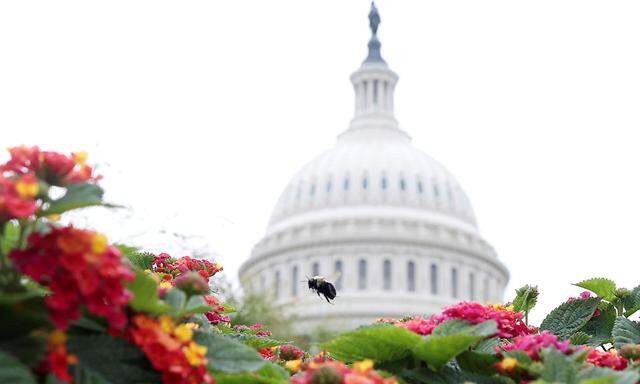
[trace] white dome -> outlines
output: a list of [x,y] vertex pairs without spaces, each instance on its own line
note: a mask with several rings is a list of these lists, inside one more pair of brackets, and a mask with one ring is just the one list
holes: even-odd
[[415,215],[426,214],[445,215],[475,227],[476,223],[472,207],[465,193],[456,180],[442,165],[412,145],[408,136],[399,130],[377,129],[349,130],[341,135],[336,146],[320,155],[303,167],[292,179],[283,192],[272,214],[268,232],[281,228],[283,222],[298,215],[308,214],[313,211],[337,211],[342,208],[365,208],[369,211],[378,207],[390,207],[411,209]]
[[[380,56],[380,43],[376,38],[379,16],[374,5],[370,14],[371,37],[368,58],[351,77],[356,97],[355,114],[348,130],[340,135],[335,147],[321,154],[302,168],[291,180],[274,208],[265,236],[255,245],[251,256],[240,268],[239,277],[244,289],[272,295],[271,300],[285,312],[296,316],[295,331],[308,334],[318,328],[344,330],[370,323],[378,318],[433,313],[460,300],[501,301],[509,276],[508,271],[479,232],[470,202],[457,181],[443,166],[412,145],[410,137],[400,129],[393,113],[393,94],[398,78]],[[327,305],[304,289],[300,281],[305,276],[334,276],[338,295],[334,305]]]

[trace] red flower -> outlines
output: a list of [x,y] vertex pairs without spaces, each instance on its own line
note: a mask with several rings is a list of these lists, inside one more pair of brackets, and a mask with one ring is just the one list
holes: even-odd
[[545,348],[553,346],[559,351],[568,355],[574,352],[574,349],[571,349],[569,339],[559,343],[557,336],[547,331],[544,331],[539,334],[533,335],[517,336],[513,342],[502,345],[501,348],[497,348],[497,350],[509,351],[518,350],[526,352],[533,360],[540,361],[540,351]]
[[587,357],[587,362],[600,367],[607,367],[616,370],[624,370],[628,364],[628,360],[625,358],[620,356],[615,350],[611,350],[606,352],[600,351],[596,349],[592,349],[589,353]]
[[277,347],[266,347],[268,348],[263,348],[258,350],[258,351],[263,358],[264,359],[268,361],[273,361],[277,360],[277,357],[275,353]]
[[45,372],[49,372],[55,375],[60,380],[66,382],[71,382],[72,378],[68,371],[69,365],[77,364],[77,357],[68,353],[66,346],[67,337],[65,333],[59,330],[54,330],[49,336],[47,342],[47,353],[41,367]]
[[210,277],[211,277],[222,270],[222,266],[216,263],[212,263],[206,260],[195,259],[188,256],[184,256],[178,259],[174,259],[164,252],[156,256],[152,264],[153,269],[155,272],[167,274],[176,277],[189,271],[193,271],[196,272],[208,283]]
[[279,358],[285,361],[301,359],[304,355],[304,351],[297,347],[292,345],[283,345],[279,347]]
[[489,305],[485,306],[475,302],[460,302],[458,304],[445,308],[441,314],[434,315],[426,319],[421,316],[394,322],[388,319],[381,319],[380,322],[392,322],[397,326],[405,328],[422,335],[429,335],[435,327],[444,322],[449,320],[456,319],[464,320],[472,324],[478,324],[488,320],[495,320],[498,327],[498,336],[502,338],[512,338],[517,336],[531,334],[534,330],[526,325],[522,320],[524,314],[499,306],[493,306]]
[[225,307],[219,303],[218,299],[215,296],[209,295],[204,297],[205,301],[208,305],[212,307],[211,311],[205,313],[205,315],[209,321],[213,324],[223,323],[230,324],[230,318],[224,315]]
[[292,377],[290,382],[293,384],[313,384],[317,383],[334,384],[397,384],[397,380],[393,377],[389,378],[382,378],[373,368],[373,361],[367,360],[356,362],[350,367],[339,361],[323,361],[320,359],[315,359],[307,364],[303,364],[303,371]]
[[66,329],[71,321],[78,319],[81,314],[80,306],[84,305],[91,313],[107,318],[112,331],[124,329],[127,319],[124,309],[131,298],[131,293],[124,287],[123,282],[133,280],[134,275],[122,261],[120,251],[116,248],[108,245],[105,236],[92,231],[82,230],[71,227],[58,228],[52,227],[47,234],[35,233],[29,237],[29,247],[24,250],[16,250],[12,252],[11,257],[20,271],[49,288],[52,293],[45,300],[53,321],[61,329]]
[[26,218],[36,213],[38,204],[35,198],[38,193],[38,182],[34,175],[30,174],[9,178],[3,177],[0,173],[0,221],[18,218]]

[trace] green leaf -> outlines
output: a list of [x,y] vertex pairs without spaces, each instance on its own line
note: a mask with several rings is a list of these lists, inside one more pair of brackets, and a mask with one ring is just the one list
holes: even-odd
[[151,269],[152,263],[155,258],[154,254],[147,252],[140,252],[137,248],[121,244],[117,244],[116,246],[122,253],[134,266],[143,270]]
[[366,359],[371,359],[378,363],[399,360],[410,355],[411,351],[415,345],[421,341],[422,337],[406,329],[389,325],[374,325],[376,326],[364,327],[351,332],[344,333],[329,342],[320,345],[320,348],[328,352],[337,359],[347,362],[351,362]]
[[271,362],[266,362],[260,369],[255,372],[249,373],[235,374],[215,373],[214,375],[217,384],[285,384],[289,383],[289,374],[283,367]]
[[614,347],[619,349],[625,344],[640,344],[640,323],[630,320],[624,317],[617,317],[612,332],[614,343]]
[[615,300],[616,284],[612,280],[604,278],[594,278],[586,280],[573,285],[589,290],[594,293],[600,297],[606,300],[611,301]]
[[510,378],[496,376],[491,377],[484,376],[462,371],[456,368],[450,366],[446,366],[437,372],[426,369],[405,369],[399,372],[398,376],[403,379],[408,383],[443,384],[458,384],[463,383],[486,384],[515,384]]
[[537,287],[528,285],[526,285],[516,290],[516,296],[513,301],[514,311],[517,312],[530,312],[536,304],[539,293]]
[[46,209],[39,213],[40,216],[45,216],[55,214],[60,214],[70,210],[92,206],[105,205],[102,200],[103,192],[102,188],[95,184],[87,183],[77,183],[68,185],[65,195],[56,200],[52,201]]
[[584,369],[579,373],[578,378],[580,384],[634,384],[640,380],[640,374],[636,371],[615,371],[608,368],[594,367],[589,367]]
[[498,347],[501,343],[501,341],[499,337],[494,337],[492,338],[483,340],[478,343],[474,349],[475,351],[487,353],[492,354],[496,354],[496,347]]
[[586,345],[591,340],[593,336],[587,333],[581,331],[577,331],[577,332],[572,335],[571,334],[570,340],[569,338],[571,344],[576,345]]
[[212,309],[204,300],[203,296],[197,295],[190,297],[186,303],[184,309],[179,313],[179,317],[189,316],[196,314],[202,314],[211,311]]
[[456,357],[458,364],[463,370],[484,375],[492,375],[497,372],[494,366],[500,360],[496,355],[478,352],[476,351],[465,351]]
[[482,336],[476,336],[468,334],[455,334],[443,336],[428,336],[413,348],[413,352],[416,357],[425,362],[432,368],[438,370],[455,357],[475,344],[483,338]]
[[105,334],[69,334],[68,347],[71,353],[75,354],[79,360],[78,366],[80,370],[79,374],[88,383],[100,383],[127,384],[153,382],[160,382],[159,373],[153,369],[142,352],[136,347],[122,339]]
[[624,316],[628,317],[632,315],[640,309],[640,286],[636,286],[623,300],[625,311]]
[[25,384],[36,384],[36,380],[28,367],[24,365],[15,357],[3,351],[0,351],[0,383]]
[[3,232],[0,238],[0,254],[7,255],[9,254],[11,250],[17,247],[20,235],[20,227],[18,222],[13,221],[9,221],[5,223]]
[[593,346],[598,346],[605,343],[611,342],[612,338],[612,331],[617,314],[616,310],[611,303],[601,302],[598,307],[600,311],[600,316],[592,317],[581,330],[583,332],[592,335],[592,337],[586,344]]
[[493,320],[489,320],[479,324],[474,325],[464,320],[454,319],[443,322],[435,328],[434,328],[431,334],[433,336],[444,336],[463,333],[476,336],[489,336],[497,333],[497,323]]
[[29,335],[25,335],[7,339],[3,339],[0,343],[0,350],[18,359],[23,364],[27,365],[28,367],[35,368],[41,363],[46,351],[46,341],[44,337],[40,337]]
[[578,366],[571,358],[554,348],[550,348],[542,353],[544,363],[540,378],[550,383],[576,383],[578,372]]
[[239,341],[257,350],[259,349],[273,347],[285,344],[290,344],[290,342],[274,339],[267,337],[259,336],[251,334],[244,334],[238,333],[236,334],[230,334],[229,337]]
[[228,373],[253,372],[262,367],[265,363],[261,356],[252,348],[240,342],[224,336],[200,332],[196,332],[193,339],[199,344],[207,347],[208,368],[215,371],[220,371]]
[[539,330],[547,330],[555,334],[561,339],[567,339],[570,335],[579,330],[587,323],[594,313],[600,301],[600,298],[589,298],[585,299],[578,299],[566,302],[554,309],[543,321]]
[[177,312],[175,313],[182,311],[186,305],[187,297],[186,293],[178,289],[170,289],[165,295],[163,299],[168,304]]
[[137,270],[135,273],[135,279],[128,284],[128,289],[132,292],[134,296],[132,300],[128,305],[136,311],[157,314],[164,313],[172,307],[159,300],[158,293],[158,288],[156,283],[148,274],[143,271]]

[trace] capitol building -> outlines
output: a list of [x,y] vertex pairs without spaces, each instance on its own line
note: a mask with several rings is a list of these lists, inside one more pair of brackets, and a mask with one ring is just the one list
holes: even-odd
[[[486,302],[501,301],[510,274],[492,247],[480,234],[469,198],[454,177],[442,165],[414,146],[408,133],[400,128],[394,114],[394,91],[399,78],[382,57],[377,32],[381,17],[373,4],[369,16],[371,32],[367,57],[351,78],[355,94],[355,111],[349,127],[339,135],[335,146],[307,163],[288,183],[276,204],[264,236],[255,246],[250,257],[240,268],[240,281],[245,291],[264,292],[286,311],[296,315],[295,331],[301,334],[310,333],[319,328],[340,331],[371,323],[381,317],[401,318],[408,315],[436,313],[444,306],[463,300]],[[315,274],[333,278],[338,292],[333,306],[308,290],[302,280]]]

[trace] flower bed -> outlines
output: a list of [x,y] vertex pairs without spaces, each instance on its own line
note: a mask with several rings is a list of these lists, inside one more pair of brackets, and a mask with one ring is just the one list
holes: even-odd
[[630,290],[618,288],[612,280],[598,278],[575,284],[586,290],[579,298],[570,298],[550,313],[538,327],[528,324],[528,315],[535,306],[539,290],[528,285],[518,290],[512,302],[503,305],[461,302],[431,316],[388,319],[340,335],[317,346],[320,353],[313,355],[285,341],[275,339],[262,324],[246,325],[233,324],[233,308],[223,302],[210,287],[210,278],[223,270],[219,264],[184,256],[176,259],[167,254],[152,255],[127,246],[110,244],[105,236],[96,232],[58,224],[59,214],[89,206],[110,206],[103,201],[99,178],[87,164],[85,153],[66,155],[29,146],[9,149],[10,159],[0,166],[0,357],[0,383],[207,383],[382,384],[405,383],[637,383],[640,379],[640,324],[630,319],[640,308],[640,286]]

